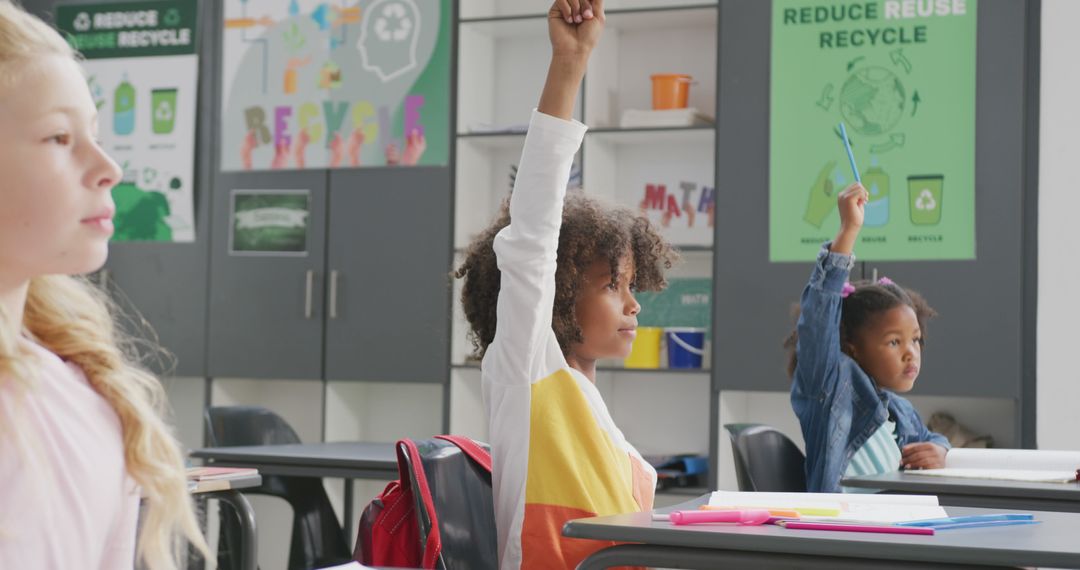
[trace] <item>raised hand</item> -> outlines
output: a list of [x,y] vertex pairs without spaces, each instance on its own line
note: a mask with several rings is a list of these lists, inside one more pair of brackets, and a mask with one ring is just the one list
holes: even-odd
[[365,139],[362,128],[355,128],[349,138],[348,147],[348,154],[351,167],[360,167],[360,152]]
[[417,164],[423,153],[426,149],[426,138],[420,131],[415,129],[407,137],[404,152],[402,158],[402,164],[411,166]]
[[251,129],[245,134],[240,151],[243,169],[248,170],[252,170],[252,152],[258,145],[255,130]]
[[288,162],[289,148],[289,144],[284,139],[275,146],[275,153],[271,163],[271,168],[274,169],[286,168]]
[[543,90],[537,108],[541,113],[568,120],[572,118],[574,103],[588,64],[589,55],[599,40],[605,20],[602,0],[556,0],[548,14],[549,35],[552,48],[552,58]]
[[329,167],[334,168],[340,166],[343,158],[344,152],[343,148],[344,144],[340,133],[335,132],[329,144],[330,153],[329,162]]
[[866,204],[869,196],[867,190],[859,183],[852,183],[839,194],[837,199],[841,222],[841,228],[831,247],[831,251],[844,254],[853,253],[854,243],[863,224]]
[[305,168],[306,148],[311,139],[307,129],[301,129],[293,145],[293,151],[297,168]]
[[549,11],[548,17],[549,33],[553,51],[553,58],[568,57],[580,57],[587,58],[599,40],[604,24],[603,0],[556,0]]

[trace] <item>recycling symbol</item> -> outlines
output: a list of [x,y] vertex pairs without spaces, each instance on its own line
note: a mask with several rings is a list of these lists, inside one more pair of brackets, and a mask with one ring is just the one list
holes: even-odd
[[81,32],[89,30],[91,26],[91,21],[89,15],[85,12],[80,12],[76,17],[73,22],[73,26],[76,30]]
[[[406,40],[409,36],[413,26],[413,22],[407,15],[406,7],[399,3],[395,3],[386,5],[382,10],[382,14],[376,21],[374,27],[374,31],[381,41],[386,42],[397,42]],[[396,26],[391,28],[391,20],[396,21]]]
[[928,189],[924,188],[917,197],[915,203],[916,210],[933,210],[937,208],[937,204],[932,192]]
[[154,112],[155,119],[159,121],[170,121],[173,117],[173,111],[171,106],[166,102],[162,101],[156,108]]
[[167,26],[175,26],[180,23],[180,17],[179,10],[175,8],[169,8],[165,13],[163,19],[163,23]]

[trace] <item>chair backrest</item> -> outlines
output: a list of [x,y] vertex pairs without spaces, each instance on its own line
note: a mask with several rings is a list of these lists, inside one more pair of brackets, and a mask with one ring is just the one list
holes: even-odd
[[[288,566],[289,570],[331,566],[349,560],[348,543],[321,481],[317,478],[270,475],[263,475],[263,484],[256,488],[244,489],[244,493],[269,495],[285,499],[293,509],[293,519]],[[209,408],[205,413],[208,438],[212,446],[221,447],[302,443],[299,436],[285,420],[269,409],[256,406],[226,406]],[[223,550],[232,551],[235,543],[235,520],[222,513]],[[227,557],[222,567],[231,568],[232,559]]]
[[208,408],[205,414],[208,435],[212,446],[219,447],[300,443],[301,441],[298,435],[286,421],[271,410],[257,406],[224,406]]
[[725,428],[729,433],[732,445],[739,491],[775,492],[806,492],[805,467],[805,456],[789,438],[779,431],[769,426],[760,424],[725,424]]
[[[437,438],[415,441],[420,456],[438,523],[441,545],[440,567],[446,570],[498,568],[497,539],[494,512],[494,504],[490,470],[478,464],[451,442]],[[420,501],[419,493],[414,493],[421,530],[421,545],[426,541],[431,524]],[[413,489],[417,488],[415,480],[416,465],[410,465],[410,473],[413,477]]]

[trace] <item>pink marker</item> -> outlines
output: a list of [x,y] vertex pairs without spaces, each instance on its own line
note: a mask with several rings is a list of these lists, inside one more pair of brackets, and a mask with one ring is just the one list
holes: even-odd
[[929,527],[908,527],[888,525],[864,525],[860,524],[824,523],[789,521],[780,521],[776,523],[785,528],[793,529],[812,530],[835,531],[900,534],[934,535],[934,529]]
[[746,510],[703,510],[675,511],[669,514],[669,519],[672,524],[681,525],[699,523],[737,523],[741,525],[760,525],[766,522],[771,516],[768,510],[758,509],[748,509]]

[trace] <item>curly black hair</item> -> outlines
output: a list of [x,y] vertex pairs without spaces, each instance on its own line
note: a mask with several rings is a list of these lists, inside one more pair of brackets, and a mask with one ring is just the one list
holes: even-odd
[[[664,274],[679,259],[679,255],[647,218],[626,208],[609,206],[576,190],[569,190],[565,197],[557,252],[556,287],[553,311],[553,328],[561,349],[566,353],[572,345],[582,341],[582,333],[575,314],[575,306],[582,290],[589,266],[601,259],[610,264],[613,283],[619,279],[619,262],[627,253],[633,256],[635,274],[631,280],[634,291],[660,291],[668,286]],[[493,246],[495,235],[510,223],[509,202],[507,197],[492,223],[474,238],[465,253],[465,260],[454,273],[454,278],[464,278],[461,300],[466,317],[471,327],[470,336],[477,358],[482,358],[487,348],[494,339],[496,328],[496,308],[501,279]]]
[[[916,315],[924,344],[927,333],[927,321],[938,314],[918,292],[889,282],[863,280],[853,283],[855,290],[842,300],[841,309],[840,338],[842,346],[853,342],[862,329],[873,316],[901,305],[906,305],[912,308]],[[788,335],[783,344],[788,353],[787,372],[789,377],[793,377],[797,364],[796,350],[798,339],[797,328]],[[798,319],[800,308],[797,303],[793,309],[794,320]]]

